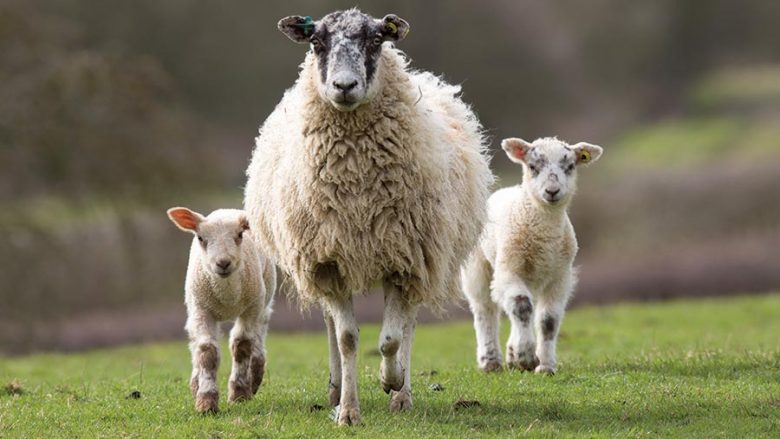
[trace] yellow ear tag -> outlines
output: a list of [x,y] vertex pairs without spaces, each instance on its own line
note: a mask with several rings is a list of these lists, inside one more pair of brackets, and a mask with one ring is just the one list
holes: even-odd
[[590,162],[591,156],[590,152],[583,150],[580,156],[581,162],[586,163]]
[[398,29],[395,23],[389,22],[388,21],[385,25],[386,28],[393,34],[397,34],[398,30]]

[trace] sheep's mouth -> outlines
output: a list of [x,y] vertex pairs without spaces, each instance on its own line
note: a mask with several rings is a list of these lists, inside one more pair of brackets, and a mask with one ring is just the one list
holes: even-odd
[[332,105],[338,110],[344,112],[349,112],[354,110],[361,104],[357,100],[349,98],[345,96],[341,96],[334,99],[330,99]]
[[551,196],[545,196],[544,199],[547,204],[551,205],[555,205],[559,203],[561,199],[561,197],[557,196],[549,197]]
[[221,269],[217,269],[216,272],[217,275],[223,279],[228,277],[232,274],[232,270],[228,269],[227,270]]

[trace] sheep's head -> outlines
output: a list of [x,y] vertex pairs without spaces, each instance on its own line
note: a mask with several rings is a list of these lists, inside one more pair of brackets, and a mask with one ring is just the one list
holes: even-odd
[[565,206],[568,202],[576,189],[577,169],[580,165],[586,165],[599,159],[603,151],[600,146],[582,142],[572,145],[566,143],[555,138],[543,138],[530,142],[517,138],[509,138],[503,140],[501,144],[510,159],[515,162],[523,165],[523,185],[528,188],[535,199],[545,205],[556,206]]
[[206,217],[187,208],[181,207],[174,207],[167,211],[168,216],[177,227],[186,232],[193,233],[196,237],[202,256],[200,260],[206,270],[211,273],[222,278],[226,278],[239,268],[241,263],[241,246],[244,232],[250,228],[243,210],[220,209],[213,212]]
[[319,75],[318,91],[320,96],[340,111],[351,111],[372,99],[377,93],[379,86],[376,79],[383,43],[399,41],[405,37],[409,29],[409,24],[398,16],[391,14],[381,19],[376,19],[355,9],[330,13],[318,21],[313,21],[311,17],[291,16],[278,21],[278,29],[294,42],[309,44],[317,60]]

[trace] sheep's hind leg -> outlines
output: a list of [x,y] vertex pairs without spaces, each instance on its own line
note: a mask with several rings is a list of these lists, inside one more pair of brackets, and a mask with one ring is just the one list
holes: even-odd
[[385,303],[383,325],[379,342],[379,349],[383,357],[380,366],[381,379],[384,392],[391,394],[390,410],[395,411],[408,410],[412,407],[411,388],[411,349],[413,341],[416,320],[417,306],[408,303],[397,286],[385,283]]
[[461,271],[461,278],[463,290],[468,300],[473,317],[477,344],[477,362],[480,369],[485,372],[492,372],[502,370],[501,349],[499,340],[500,312],[498,305],[492,299],[490,293],[490,280],[492,276],[492,271],[489,262],[478,253],[471,256]]
[[328,389],[329,403],[333,408],[339,405],[341,389],[341,377],[342,373],[341,362],[341,356],[338,345],[338,340],[336,333],[335,325],[333,319],[327,310],[323,310],[324,319],[326,327],[329,345],[329,372]]
[[329,312],[333,319],[341,363],[341,391],[339,403],[335,410],[335,418],[339,425],[355,425],[361,423],[357,384],[357,354],[359,339],[358,327],[354,316],[352,298],[347,298],[330,297],[326,299]]
[[216,377],[219,364],[218,327],[216,321],[209,317],[201,314],[191,313],[188,319],[186,327],[190,340],[190,350],[192,355],[193,371],[190,387],[195,399],[195,407],[198,412],[203,413],[218,412],[219,395]]

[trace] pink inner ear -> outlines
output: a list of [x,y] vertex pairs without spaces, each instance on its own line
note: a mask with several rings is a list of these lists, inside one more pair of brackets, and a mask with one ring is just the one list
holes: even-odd
[[177,224],[181,227],[185,229],[192,230],[196,230],[197,226],[197,221],[192,213],[184,209],[179,209],[171,212],[171,216]]
[[510,146],[510,148],[511,152],[514,157],[519,160],[524,160],[525,154],[525,150],[522,145],[514,144]]

